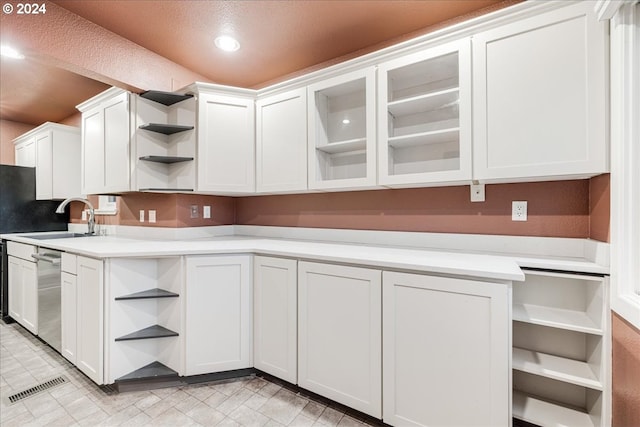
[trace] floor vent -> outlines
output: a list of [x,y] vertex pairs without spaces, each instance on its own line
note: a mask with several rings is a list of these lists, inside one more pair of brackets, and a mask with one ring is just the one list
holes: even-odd
[[10,404],[16,403],[27,398],[57,386],[68,382],[65,376],[60,376],[25,390],[9,396],[8,400]]

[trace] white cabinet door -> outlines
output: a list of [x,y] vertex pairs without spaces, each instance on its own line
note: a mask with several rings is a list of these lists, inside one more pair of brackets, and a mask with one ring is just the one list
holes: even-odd
[[492,181],[521,179],[525,180],[578,177],[598,174],[609,171],[607,120],[607,93],[608,23],[596,21],[592,2],[578,2],[569,6],[481,33],[473,37],[474,89],[474,179]]
[[15,149],[15,166],[32,167],[36,167],[36,155],[35,138],[31,138],[27,140],[16,144]]
[[25,260],[21,260],[22,296],[23,307],[22,310],[22,325],[31,332],[36,335],[38,334],[38,278],[36,264],[35,262],[30,262]]
[[307,112],[306,88],[302,88],[256,101],[256,189],[258,193],[274,193],[302,191],[307,189]]
[[254,261],[254,367],[293,384],[297,384],[297,260],[289,259],[255,256]]
[[130,187],[130,145],[131,135],[130,128],[129,93],[124,91],[82,112],[82,194],[89,194],[128,191]]
[[198,104],[198,191],[205,192],[214,192],[221,194],[252,193],[255,188],[254,133],[255,135],[254,102],[251,98],[245,98],[201,93],[199,97]]
[[380,64],[378,68],[378,184],[392,187],[409,187],[445,185],[468,183],[472,176],[471,91],[471,42],[468,37],[457,41],[414,53]]
[[104,156],[105,150],[103,132],[103,119],[104,115],[102,110],[99,106],[82,113],[82,194],[92,194],[101,193],[105,185],[104,176],[105,167]]
[[118,191],[127,191],[130,187],[130,155],[129,155],[131,135],[130,131],[129,98],[129,93],[125,92],[104,103],[103,108],[103,114],[104,126],[103,130],[104,144],[104,187],[103,192]]
[[77,330],[76,366],[91,379],[98,384],[103,384],[104,348],[103,334],[104,322],[103,318],[104,312],[104,301],[103,294],[104,290],[103,267],[103,261],[84,257],[77,257],[77,310],[76,314]]
[[61,276],[61,354],[72,363],[76,365],[77,331],[77,286],[77,276],[62,271]]
[[18,323],[22,324],[23,299],[22,282],[22,260],[12,256],[8,256],[8,299],[9,297],[8,305],[9,315]]
[[305,262],[298,262],[298,318],[299,326],[298,330],[299,358],[298,382],[299,386],[378,418],[382,416],[381,349],[381,271],[369,269]]
[[216,256],[188,257],[186,261],[186,307],[185,341],[186,375],[196,375],[252,367],[252,351],[251,347],[252,327],[251,262],[249,255],[238,256]]
[[369,67],[348,73],[313,84],[308,87],[308,172],[310,189],[341,190],[372,188],[376,187],[376,129],[375,92],[375,67]]
[[15,321],[19,323],[32,333],[37,335],[38,331],[38,312],[37,275],[36,264],[13,256],[8,256],[8,282],[9,304],[9,314]]
[[51,131],[46,131],[35,136],[36,144],[36,200],[43,200],[52,199],[53,193],[53,140]]
[[383,344],[384,422],[399,426],[505,426],[511,423],[510,375],[511,339],[510,301],[512,288],[508,285],[450,278],[391,272],[383,272]]

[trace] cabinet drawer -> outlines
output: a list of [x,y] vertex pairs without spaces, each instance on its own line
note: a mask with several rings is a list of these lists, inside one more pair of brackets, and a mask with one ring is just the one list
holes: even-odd
[[35,262],[31,255],[37,253],[37,247],[31,245],[9,241],[7,244],[7,251],[8,255],[23,259],[31,262]]
[[72,254],[62,253],[61,260],[61,271],[68,273],[75,275],[77,274],[77,256]]

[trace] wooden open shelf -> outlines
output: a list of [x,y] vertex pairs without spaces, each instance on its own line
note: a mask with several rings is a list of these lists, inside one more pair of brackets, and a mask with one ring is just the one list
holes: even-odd
[[166,135],[170,135],[191,130],[195,128],[192,126],[167,124],[152,123],[141,125],[139,127],[140,129],[158,133]]
[[155,361],[147,365],[116,379],[116,382],[122,382],[153,379],[169,379],[178,377],[178,373],[160,362]]
[[165,289],[155,288],[122,296],[114,298],[117,300],[127,300],[144,299],[165,298],[169,298],[178,297],[179,295],[175,293],[164,290]]
[[140,94],[141,97],[162,104],[166,106],[170,106],[174,104],[185,100],[194,97],[190,94],[177,94],[169,92],[159,91],[154,90],[150,90]]
[[512,413],[514,418],[542,426],[572,426],[589,427],[594,426],[592,418],[587,413],[558,404],[547,402],[538,398],[518,391],[513,391],[513,409]]
[[146,339],[161,338],[170,337],[174,337],[179,335],[178,333],[170,330],[159,325],[153,325],[120,337],[114,339],[117,341],[137,340]]
[[603,331],[585,312],[528,304],[514,304],[513,309],[513,320],[545,326],[587,333],[597,335],[602,335]]
[[140,160],[153,162],[157,163],[170,164],[188,161],[193,161],[194,157],[167,156],[149,155],[147,156],[143,156],[139,158]]

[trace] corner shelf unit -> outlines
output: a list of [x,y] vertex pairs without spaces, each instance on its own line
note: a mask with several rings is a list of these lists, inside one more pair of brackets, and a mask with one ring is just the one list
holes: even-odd
[[380,140],[378,145],[379,175],[380,185],[403,186],[413,184],[429,185],[429,183],[460,183],[471,179],[471,85],[470,39],[411,54],[381,64],[378,69],[378,136]]
[[575,273],[529,270],[525,269],[525,282],[513,284],[513,350],[512,357],[513,379],[513,417],[539,425],[607,426],[610,417],[609,387],[610,365],[610,354],[608,306],[608,281],[606,277]]
[[196,166],[194,161],[196,153],[196,135],[195,131],[196,113],[196,101],[193,95],[156,91],[148,91],[135,97],[135,142],[132,152],[132,162],[135,166],[133,171],[134,189],[140,191],[154,191],[189,192],[195,189]]
[[309,85],[307,97],[309,109],[308,148],[309,188],[322,190],[341,189],[372,188],[376,186],[375,135],[375,71],[372,67]]
[[114,258],[107,261],[107,269],[109,282],[107,300],[108,341],[106,346],[105,383],[109,383],[146,379],[156,379],[160,377],[181,375],[183,363],[181,349],[183,344],[182,305],[182,295],[184,270],[182,257],[167,257],[165,258]]

